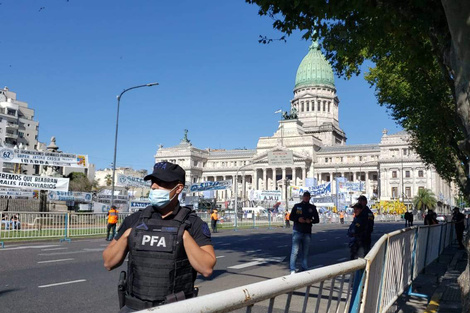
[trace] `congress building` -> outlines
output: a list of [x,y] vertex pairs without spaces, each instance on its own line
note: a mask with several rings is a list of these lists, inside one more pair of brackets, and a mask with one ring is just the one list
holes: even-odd
[[[176,163],[185,168],[188,182],[195,183],[210,181],[233,180],[237,177],[238,191],[238,201],[246,206],[250,190],[280,190],[283,201],[287,193],[290,201],[299,201],[298,195],[292,195],[290,186],[308,186],[329,185],[327,192],[333,202],[341,192],[336,182],[338,177],[343,177],[342,181],[359,182],[362,190],[347,192],[346,198],[350,197],[350,202],[361,193],[373,200],[399,200],[409,204],[420,188],[430,189],[435,193],[440,209],[447,209],[454,205],[455,187],[444,180],[431,168],[427,168],[420,158],[408,145],[409,135],[403,131],[390,135],[387,130],[383,130],[380,143],[374,144],[364,144],[350,145],[346,144],[346,133],[340,128],[339,117],[340,102],[337,96],[332,68],[320,50],[318,44],[314,42],[300,64],[297,71],[290,112],[285,112],[276,132],[272,136],[260,137],[255,149],[248,150],[244,149],[229,150],[213,149],[200,149],[192,145],[186,134],[179,144],[171,147],[158,146],[154,161],[167,161]],[[294,161],[284,164],[270,165],[268,155],[273,152],[287,152],[292,151]],[[213,194],[218,203],[224,205],[235,199],[235,189],[233,185],[232,189],[217,191]]]

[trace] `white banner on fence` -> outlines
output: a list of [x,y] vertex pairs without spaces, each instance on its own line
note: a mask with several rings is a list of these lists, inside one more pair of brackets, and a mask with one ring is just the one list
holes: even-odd
[[96,202],[92,202],[93,212],[96,213],[107,213],[109,211],[110,207],[110,205],[105,203]]
[[26,191],[20,190],[0,190],[0,199],[39,199],[39,190]]
[[281,191],[279,190],[250,190],[249,193],[249,200],[254,201],[276,201],[276,202],[281,200]]
[[151,181],[144,181],[144,179],[140,177],[130,176],[122,174],[117,174],[117,181],[116,185],[118,186],[127,187],[150,188],[151,184]]
[[[127,195],[115,195],[114,198],[114,204],[127,204],[129,200],[129,196]],[[111,195],[99,194],[98,193],[97,198],[98,202],[111,204]]]
[[55,153],[39,151],[25,150],[6,148],[2,148],[0,151],[0,161],[15,163],[42,165],[59,166],[63,167],[88,168],[88,155],[82,155],[62,153]]
[[338,182],[338,186],[339,192],[344,192],[355,191],[359,192],[363,188],[364,184],[363,182]]
[[65,191],[67,192],[59,191],[49,191],[48,196],[48,200],[66,201],[87,202],[91,202],[92,198],[92,193],[81,192]]
[[67,178],[48,177],[17,174],[6,173],[0,172],[0,186],[13,188],[32,189],[47,190],[51,190],[68,191],[69,183],[69,179]]
[[230,189],[232,186],[232,180],[227,180],[223,181],[210,181],[189,185],[191,186],[185,186],[185,192],[198,192],[214,190],[221,190]]

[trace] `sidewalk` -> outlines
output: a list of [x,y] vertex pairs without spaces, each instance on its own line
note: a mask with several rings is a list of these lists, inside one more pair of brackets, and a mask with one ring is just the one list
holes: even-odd
[[460,295],[460,289],[457,280],[460,275],[465,269],[467,262],[467,254],[465,250],[458,250],[456,246],[450,246],[444,250],[443,254],[435,261],[425,268],[424,272],[418,275],[412,285],[413,292],[426,295],[428,299],[407,295],[407,292],[400,297],[395,304],[394,310],[388,311],[399,313],[415,313],[420,312],[433,313],[437,312],[446,313],[461,313],[462,309]]

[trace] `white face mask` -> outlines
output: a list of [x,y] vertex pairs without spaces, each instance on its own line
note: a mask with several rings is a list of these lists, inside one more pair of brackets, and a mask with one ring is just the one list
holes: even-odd
[[174,188],[170,190],[162,189],[154,189],[150,190],[149,196],[148,198],[152,206],[154,206],[158,208],[163,208],[169,204],[175,197],[177,195],[175,192],[175,194],[171,199],[169,194],[179,186],[175,186]]

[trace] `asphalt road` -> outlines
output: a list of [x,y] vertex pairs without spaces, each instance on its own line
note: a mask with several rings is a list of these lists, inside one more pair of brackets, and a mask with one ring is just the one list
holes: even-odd
[[[0,312],[30,312],[43,313],[66,312],[70,313],[81,312],[118,312],[117,285],[118,277],[121,270],[125,270],[125,265],[110,272],[103,268],[102,252],[108,243],[103,239],[76,239],[69,243],[60,243],[56,241],[14,244],[6,244],[4,249],[0,249]],[[261,228],[240,231],[226,230],[212,235],[213,243],[216,250],[217,264],[211,279],[198,278],[195,284],[200,286],[201,294],[206,294],[288,274],[288,262],[291,244],[291,229],[276,228],[272,229]],[[310,249],[309,264],[311,268],[319,267],[346,261],[349,255],[346,233],[347,225],[324,225],[315,225]],[[373,237],[374,243],[382,234],[404,227],[401,223],[377,223]]]

